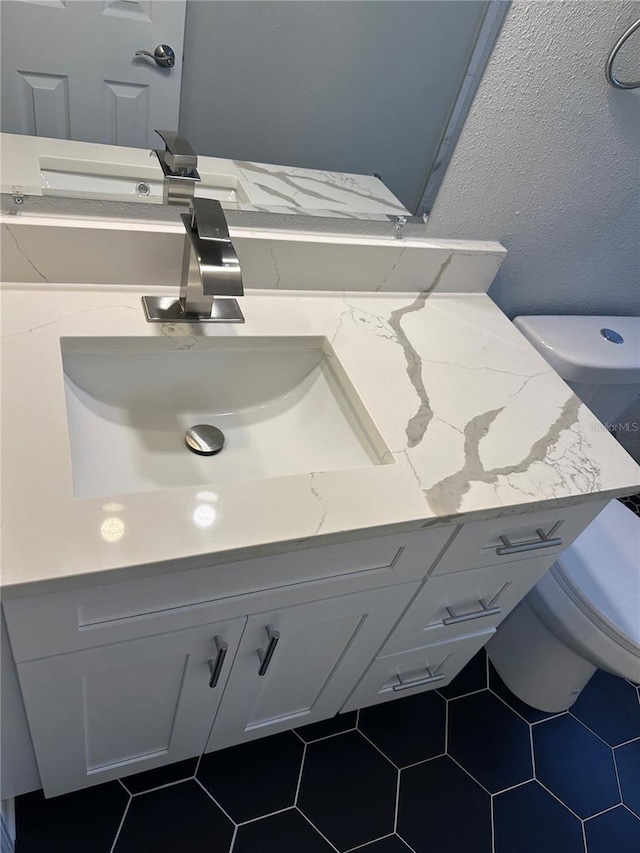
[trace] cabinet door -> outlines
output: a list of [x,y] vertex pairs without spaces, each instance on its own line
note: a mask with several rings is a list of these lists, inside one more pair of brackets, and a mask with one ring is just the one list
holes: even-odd
[[[239,619],[38,660],[18,665],[19,677],[45,795],[49,797],[146,770],[199,754],[204,748],[246,621]],[[216,661],[218,665],[217,683],[213,684]]]
[[416,583],[314,602],[254,616],[249,619],[207,747],[210,751],[330,717],[336,713],[373,658],[418,587]]

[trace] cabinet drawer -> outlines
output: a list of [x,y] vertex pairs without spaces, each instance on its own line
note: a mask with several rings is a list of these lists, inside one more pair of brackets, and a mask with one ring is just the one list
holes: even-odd
[[366,590],[423,580],[452,534],[453,528],[447,527],[306,549],[255,559],[232,562],[140,580],[5,601],[3,605],[15,658],[18,662],[192,627],[209,622]]
[[385,702],[405,696],[447,685],[496,631],[492,628],[456,640],[428,646],[410,651],[376,658],[342,709],[342,712]]
[[438,575],[430,577],[416,597],[380,653],[388,655],[454,639],[473,631],[497,626],[507,614],[526,594],[552,565],[554,557],[546,556],[514,563],[507,563],[476,569],[472,571]]
[[464,524],[434,570],[435,575],[451,572],[457,572],[502,562],[509,562],[561,553],[587,526],[599,513],[607,503],[598,501],[579,505]]

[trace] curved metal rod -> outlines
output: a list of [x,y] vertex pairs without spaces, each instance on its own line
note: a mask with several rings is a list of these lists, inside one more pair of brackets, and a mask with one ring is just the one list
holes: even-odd
[[608,82],[616,88],[626,90],[640,88],[640,80],[636,81],[623,81],[618,79],[613,72],[613,64],[619,51],[628,39],[640,26],[640,19],[628,28],[615,45],[608,56],[605,66],[605,75]]

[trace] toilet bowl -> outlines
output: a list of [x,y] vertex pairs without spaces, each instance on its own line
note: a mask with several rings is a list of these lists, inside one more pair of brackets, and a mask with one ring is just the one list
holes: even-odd
[[[486,648],[499,675],[515,695],[531,706],[547,712],[561,712],[572,705],[598,667],[640,684],[640,518],[618,501],[611,501],[503,622]],[[640,318],[588,317],[523,317],[513,321],[592,410],[609,427],[615,424],[640,391]]]

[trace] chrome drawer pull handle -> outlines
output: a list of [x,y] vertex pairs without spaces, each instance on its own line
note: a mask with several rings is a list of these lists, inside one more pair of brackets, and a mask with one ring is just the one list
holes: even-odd
[[267,625],[265,629],[269,641],[266,650],[258,649],[257,651],[261,666],[258,671],[258,676],[263,676],[266,674],[277,645],[280,639],[280,635],[279,631],[273,629],[272,625]]
[[[541,529],[536,530],[538,538],[534,540],[529,541],[518,544],[513,544],[506,535],[499,536],[504,545],[496,548],[496,554],[500,556],[560,546],[564,543],[560,537],[550,537]],[[554,530],[559,526],[555,525]]]
[[210,672],[209,687],[212,688],[216,688],[228,649],[228,644],[223,640],[222,636],[218,635],[214,639],[217,651],[215,659],[208,662]]
[[492,607],[486,604],[484,600],[479,599],[480,609],[466,614],[456,615],[451,607],[445,607],[450,616],[442,619],[443,626],[453,625],[489,616],[498,615],[501,613],[501,607],[497,606]]
[[450,654],[434,671],[430,666],[424,667],[429,675],[425,678],[408,681],[404,681],[401,674],[396,675],[398,682],[392,686],[393,691],[397,692],[416,687],[436,683],[445,679],[445,673],[437,671],[443,668],[450,656]]

